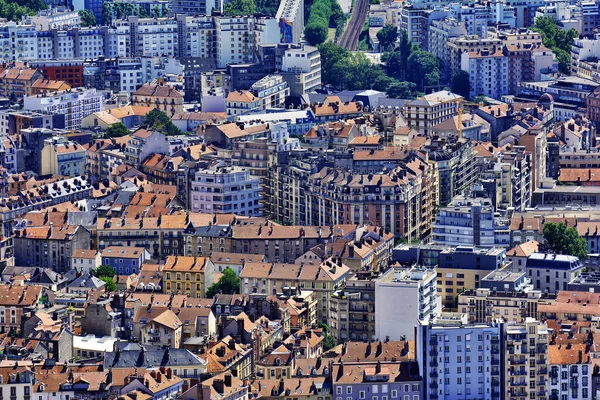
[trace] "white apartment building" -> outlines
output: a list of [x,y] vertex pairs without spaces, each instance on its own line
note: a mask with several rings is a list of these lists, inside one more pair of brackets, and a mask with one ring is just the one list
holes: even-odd
[[440,20],[432,21],[428,34],[428,51],[441,60],[441,64],[445,75],[447,78],[451,78],[451,72],[450,51],[447,43],[450,38],[467,36],[467,31],[464,22],[451,18],[447,18]]
[[283,29],[281,43],[301,43],[302,36],[304,28],[304,0],[281,0],[276,16],[276,20],[285,25],[281,29]]
[[201,170],[196,172],[191,191],[192,202],[191,207],[192,212],[219,213],[230,213],[247,216],[261,216],[261,198],[260,179],[252,176],[246,168],[217,166],[206,170]]
[[36,28],[40,30],[61,29],[68,29],[78,27],[81,25],[81,20],[78,12],[67,9],[64,7],[58,7],[45,10],[40,10],[38,14],[29,18],[31,23],[36,26]]
[[119,43],[119,56],[167,56],[174,57],[178,55],[178,21],[172,18],[141,18],[133,16],[129,16],[126,20],[120,20],[116,22],[116,26]]
[[401,336],[408,340],[414,340],[414,327],[419,320],[426,323],[434,320],[441,312],[441,300],[437,292],[437,274],[435,269],[424,269],[415,267],[410,269],[404,268],[390,268],[375,281],[375,337],[392,340],[401,340]]
[[302,44],[301,46],[287,49],[284,53],[282,60],[282,72],[281,74],[286,81],[290,89],[290,95],[297,96],[308,93],[321,87],[321,64],[320,53],[316,47]]
[[471,98],[479,95],[483,95],[498,99],[504,95],[508,94],[508,56],[504,55],[501,49],[497,49],[494,53],[486,50],[475,52],[466,52],[462,54],[461,65],[461,69],[469,73],[471,86],[470,95]]
[[496,242],[495,235],[495,225],[494,210],[489,199],[460,199],[456,199],[447,207],[441,207],[437,216],[433,224],[433,240],[436,244],[454,246],[494,247]]
[[285,100],[290,94],[290,90],[287,83],[282,76],[277,74],[278,75],[268,75],[254,83],[249,90],[259,99],[259,109],[264,110],[271,108],[283,108],[285,105]]
[[549,392],[550,398],[565,399],[588,399],[593,397],[592,386],[592,373],[594,369],[594,365],[590,357],[590,350],[587,344],[581,343],[577,343],[574,341],[563,344],[551,344],[549,348],[553,349],[549,353]]
[[94,89],[87,89],[79,88],[68,91],[56,93],[24,97],[24,108],[28,110],[48,112],[54,114],[63,114],[65,117],[65,129],[69,130],[81,128],[81,123],[83,118],[93,113],[103,110],[102,95]]

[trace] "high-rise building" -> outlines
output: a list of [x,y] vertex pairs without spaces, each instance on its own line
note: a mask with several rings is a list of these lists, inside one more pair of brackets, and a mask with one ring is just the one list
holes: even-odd
[[[375,337],[390,340],[414,340],[414,328],[419,321],[425,323],[433,321],[441,314],[441,301],[437,289],[437,274],[435,269],[428,269],[420,267],[410,268],[390,268],[375,281]],[[402,307],[397,306],[402,303]]]

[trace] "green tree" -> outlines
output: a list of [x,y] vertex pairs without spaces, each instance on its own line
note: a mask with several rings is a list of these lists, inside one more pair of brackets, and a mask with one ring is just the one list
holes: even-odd
[[335,75],[339,72],[334,71],[334,65],[340,61],[346,59],[350,53],[345,49],[329,41],[318,46],[321,59],[321,71],[323,83],[330,84],[337,88],[337,84],[340,80],[340,76]]
[[464,97],[464,98],[468,98],[471,90],[470,79],[468,72],[462,70],[458,70],[454,75],[452,79],[451,86],[451,91]]
[[482,95],[478,95],[473,98],[473,102],[475,103],[482,104],[485,106],[486,106],[489,104],[486,98],[486,96]]
[[411,82],[401,81],[396,81],[389,86],[386,92],[388,97],[392,98],[401,99],[413,99],[415,96],[416,85]]
[[383,75],[377,77],[373,84],[372,89],[383,92],[387,92],[389,87],[393,84],[397,82],[396,80],[390,77]]
[[549,223],[544,224],[543,233],[543,247],[545,251],[557,254],[561,254],[575,256],[581,259],[587,259],[588,253],[587,241],[582,237],[579,234],[575,227],[568,227],[563,223],[547,222]]
[[129,134],[129,130],[127,128],[123,123],[119,122],[116,123],[108,127],[106,131],[104,136],[108,138],[125,136]]
[[232,269],[228,267],[223,271],[223,275],[219,279],[217,283],[215,283],[208,288],[206,294],[207,298],[211,298],[219,293],[228,294],[232,294],[239,293],[240,287],[240,279]]
[[402,57],[400,51],[394,51],[390,52],[386,52],[382,55],[381,60],[384,64],[386,69],[387,76],[393,77],[397,79],[401,79],[404,75],[405,70],[402,70]]
[[144,125],[149,129],[161,132],[162,133],[167,136],[179,135],[183,133],[174,125],[169,117],[163,112],[157,109],[154,109],[148,113],[144,121]]
[[95,26],[97,25],[95,16],[92,12],[86,9],[78,11],[80,17],[82,26],[85,27]]
[[104,283],[105,281],[105,291],[109,292],[113,292],[117,291],[117,287],[113,277],[109,277],[105,276],[98,279],[101,279]]
[[404,78],[405,76],[408,65],[408,59],[412,53],[413,49],[412,43],[408,36],[407,30],[402,30],[399,36],[399,45],[397,50],[400,54],[399,64],[399,68],[402,74],[399,78]]
[[225,15],[230,16],[240,16],[253,15],[256,11],[256,3],[252,0],[232,0],[224,5],[224,9],[223,10]]
[[310,44],[317,45],[323,43],[327,40],[328,34],[328,27],[321,23],[312,22],[305,26],[304,33],[305,38]]
[[398,28],[390,24],[383,26],[383,28],[378,31],[376,35],[380,43],[381,49],[385,50],[389,48],[393,49],[395,45],[398,38]]
[[114,16],[114,3],[105,1],[102,6],[102,14],[104,22],[107,25],[112,25],[112,21]]
[[419,49],[416,50],[412,52],[408,58],[406,72],[408,80],[416,84],[417,90],[424,91],[426,86],[439,85],[439,62],[437,58],[429,52]]
[[100,266],[90,271],[91,275],[98,278],[107,277],[113,278],[114,277],[116,273],[115,269],[108,265],[100,265]]
[[541,34],[543,44],[554,52],[558,60],[560,72],[567,74],[570,72],[570,61],[569,56],[574,39],[578,37],[578,32],[572,28],[567,31],[563,30],[553,18],[549,16],[545,16],[536,19],[535,24],[533,29]]

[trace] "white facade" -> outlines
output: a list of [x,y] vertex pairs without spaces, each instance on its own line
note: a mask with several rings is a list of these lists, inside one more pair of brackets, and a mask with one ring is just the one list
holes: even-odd
[[401,336],[408,340],[414,340],[414,328],[418,321],[429,322],[441,313],[441,300],[437,292],[437,275],[435,269],[399,269],[391,268],[378,278],[375,284],[375,337],[392,340],[401,340]]
[[282,71],[292,74],[292,79],[288,78],[287,74],[283,74],[290,88],[290,94],[295,96],[311,92],[316,89],[320,88],[321,84],[321,64],[320,53],[316,47],[305,45],[298,48],[291,48],[286,50],[282,59]]
[[94,89],[75,89],[70,91],[53,94],[48,94],[24,97],[24,108],[28,110],[42,111],[54,114],[65,114],[65,129],[69,130],[81,128],[81,122],[83,118],[96,112],[102,111],[103,107],[102,100],[102,95]]
[[463,246],[494,247],[496,241],[495,236],[494,215],[494,211],[490,203],[486,204],[477,199],[471,199],[468,201],[456,200],[447,207],[441,207],[433,225],[433,240],[436,244],[454,246]]
[[[549,394],[552,396],[556,395],[558,399],[588,399],[593,397],[592,386],[592,373],[594,366],[588,359],[589,353],[581,355],[587,359],[577,364],[578,355],[574,354],[573,363],[569,364],[553,365],[551,360],[549,367]],[[578,396],[573,396],[574,391]],[[569,351],[566,347],[564,344],[565,350]]]
[[469,73],[471,86],[470,95],[471,98],[479,95],[483,95],[498,99],[504,95],[508,94],[508,56],[504,55],[500,49],[496,53],[491,53],[486,51],[476,52],[466,52],[461,55],[461,69]]
[[262,199],[261,190],[259,184],[261,179],[251,176],[247,169],[239,167],[213,167],[213,168],[196,172],[191,191],[192,204],[191,208],[192,212],[221,213],[232,213],[237,215],[258,216],[262,215],[260,199]]
[[285,36],[282,41],[284,43],[300,43],[304,28],[304,0],[282,0],[280,3],[276,16],[276,20],[279,21],[283,20],[291,26],[292,38]]

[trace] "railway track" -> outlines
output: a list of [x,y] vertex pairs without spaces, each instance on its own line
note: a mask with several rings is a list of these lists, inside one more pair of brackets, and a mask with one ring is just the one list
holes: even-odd
[[353,8],[350,20],[343,33],[338,41],[338,45],[352,51],[356,51],[357,49],[359,38],[364,26],[368,14],[370,1],[368,0],[357,0]]

